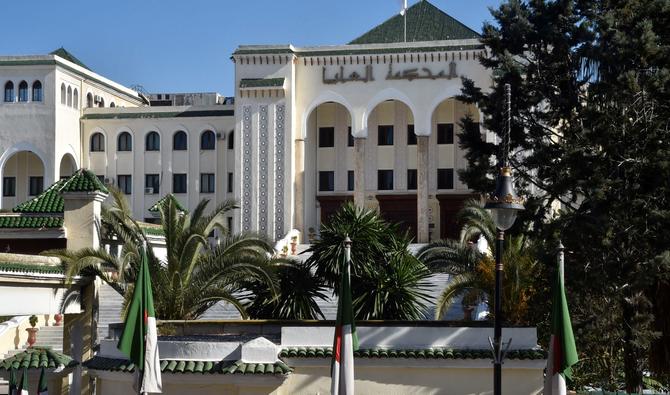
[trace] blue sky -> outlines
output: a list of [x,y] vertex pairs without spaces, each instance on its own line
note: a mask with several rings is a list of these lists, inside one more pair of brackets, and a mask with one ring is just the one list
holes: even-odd
[[[127,86],[141,84],[148,92],[194,92],[215,91],[228,96],[233,95],[233,66],[230,55],[239,44],[293,44],[297,46],[344,44],[395,14],[400,8],[401,0],[343,0],[335,1],[313,0],[133,0],[96,1],[68,0],[13,0],[3,2],[3,33],[0,42],[0,55],[44,54],[63,46],[98,73]],[[477,31],[481,31],[483,20],[492,20],[487,7],[499,5],[500,0],[430,0],[433,4]],[[418,0],[409,0],[410,5]]]

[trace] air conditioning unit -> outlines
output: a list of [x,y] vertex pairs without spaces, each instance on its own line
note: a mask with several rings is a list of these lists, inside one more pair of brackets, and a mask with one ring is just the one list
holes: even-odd
[[226,137],[224,133],[218,132],[216,134],[216,138],[219,140],[225,140],[225,136]]
[[106,185],[110,185],[114,183],[114,178],[106,178],[105,177],[104,182]]
[[148,187],[144,189],[145,194],[150,195],[150,194],[154,194],[155,192],[154,193],[154,188],[150,187]]
[[103,100],[101,96],[97,95],[95,95],[94,98],[94,103],[99,103]]

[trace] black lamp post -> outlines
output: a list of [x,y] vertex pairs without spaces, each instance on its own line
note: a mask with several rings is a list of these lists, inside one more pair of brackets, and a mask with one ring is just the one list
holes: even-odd
[[489,209],[497,229],[497,234],[495,250],[495,258],[496,262],[495,271],[494,320],[494,338],[492,342],[494,361],[494,395],[501,395],[502,363],[504,356],[502,342],[502,294],[503,264],[502,260],[504,237],[504,232],[514,224],[518,211],[524,210],[523,200],[517,196],[514,190],[508,158],[509,133],[511,125],[511,90],[510,85],[506,83],[505,88],[507,107],[507,123],[502,147],[501,168],[496,181],[496,190],[487,200],[485,208]]

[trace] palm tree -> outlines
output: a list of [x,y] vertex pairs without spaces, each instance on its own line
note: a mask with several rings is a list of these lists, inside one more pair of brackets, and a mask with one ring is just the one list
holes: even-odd
[[[168,257],[163,261],[158,259],[151,248],[147,248],[148,262],[152,277],[156,314],[159,319],[196,319],[217,302],[225,301],[236,307],[245,318],[247,313],[237,295],[244,291],[244,283],[252,278],[267,285],[274,292],[274,280],[268,257],[273,251],[273,247],[267,238],[252,234],[230,235],[224,225],[226,213],[237,207],[231,200],[220,204],[209,214],[204,214],[209,201],[202,200],[191,214],[179,211],[175,199],[167,199],[160,209],[161,223]],[[125,198],[121,193],[112,192],[113,204],[104,210],[102,216],[108,235],[113,234],[123,244],[119,256],[110,255],[103,249],[85,249],[77,251],[62,250],[48,251],[48,255],[60,257],[67,265],[67,274],[69,279],[80,273],[95,274],[123,293],[127,302],[130,298],[139,259],[140,246],[149,241],[143,227],[131,217]],[[219,245],[211,248],[206,237],[215,229],[219,229],[224,236]]]
[[[486,295],[493,295],[495,274],[495,263],[491,256],[490,246],[494,243],[496,231],[494,223],[489,213],[483,207],[483,202],[476,200],[469,200],[457,216],[463,224],[459,241],[450,240],[434,242],[420,250],[417,257],[434,271],[452,274],[451,281],[437,300],[435,318],[441,320],[455,300],[462,298],[466,317],[471,306],[483,300],[487,300]],[[533,282],[539,273],[540,267],[536,259],[532,244],[523,236],[510,236],[505,242],[503,257],[504,270],[503,297],[503,312],[507,322],[515,324],[527,323],[528,303],[535,291]],[[489,250],[484,252],[478,250],[472,241],[482,237],[488,242]],[[488,311],[492,311],[491,305]]]
[[251,282],[246,286],[252,294],[247,298],[251,301],[245,306],[250,317],[258,319],[321,319],[325,318],[317,303],[318,299],[327,300],[327,288],[323,279],[315,275],[305,262],[294,260],[286,260],[282,262],[275,260],[275,267],[278,283],[276,295],[273,294],[266,284],[257,281]]
[[429,298],[427,293],[430,271],[408,251],[409,236],[399,232],[397,225],[387,223],[375,211],[356,208],[351,202],[341,207],[327,222],[322,224],[320,232],[321,238],[313,243],[309,250],[311,255],[306,262],[319,277],[323,278],[336,295],[339,289],[340,269],[344,259],[344,249],[343,242],[347,236],[353,241],[351,253],[352,259],[351,271],[352,297],[353,306],[357,319],[415,319],[423,317]]

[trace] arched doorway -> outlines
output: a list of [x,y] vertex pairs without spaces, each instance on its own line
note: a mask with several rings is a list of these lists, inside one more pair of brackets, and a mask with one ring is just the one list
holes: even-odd
[[2,208],[11,208],[41,193],[45,187],[45,172],[44,165],[39,156],[30,151],[18,151],[9,157],[4,163],[0,172],[2,175]]
[[67,152],[61,159],[59,169],[59,175],[60,179],[66,178],[71,176],[76,170],[76,163],[72,155]]
[[400,100],[386,100],[376,105],[369,114],[367,121],[368,136],[365,146],[366,190],[375,191],[374,200],[366,199],[366,205],[377,206],[382,216],[389,221],[399,223],[402,230],[407,230],[412,237],[416,237],[417,225],[417,142],[414,126],[414,115],[409,106]]
[[321,223],[327,221],[329,217],[337,211],[342,204],[353,199],[354,179],[354,141],[351,128],[351,114],[344,105],[334,102],[325,102],[315,107],[308,116],[305,143],[304,162],[305,166],[304,177],[304,197],[305,201],[304,222],[304,231],[306,236],[318,230]]

